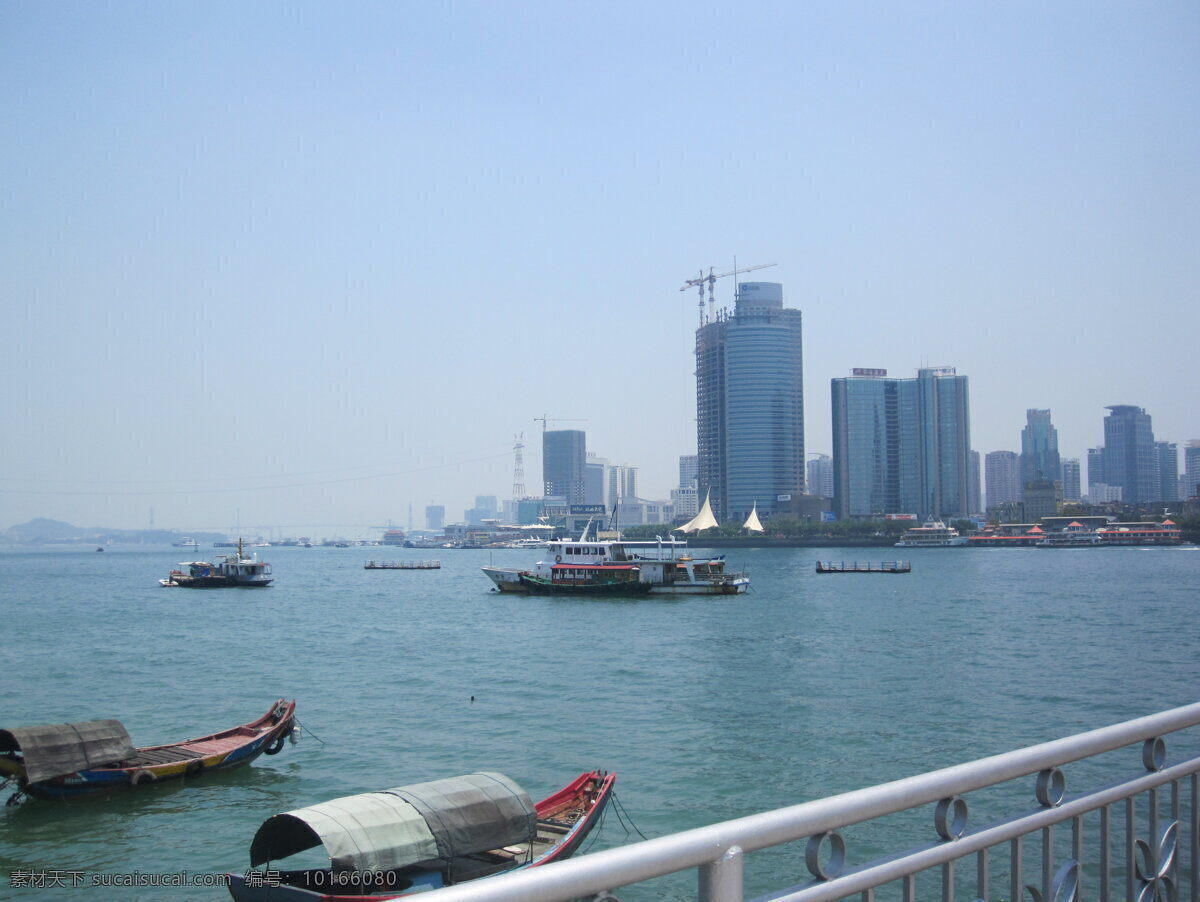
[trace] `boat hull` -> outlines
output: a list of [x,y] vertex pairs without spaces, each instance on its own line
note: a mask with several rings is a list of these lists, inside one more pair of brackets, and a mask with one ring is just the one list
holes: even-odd
[[[275,754],[295,727],[295,703],[279,699],[264,716],[252,722],[221,732],[171,745],[139,748],[130,766],[88,769],[20,786],[20,791],[32,797],[45,800],[67,800],[128,790],[163,782],[194,778],[247,765],[263,754]],[[0,775],[21,777],[24,769],[6,757],[0,757]]]
[[192,588],[256,588],[267,587],[273,580],[273,578],[241,580],[234,578],[219,576],[196,577],[184,576],[173,576],[165,580],[159,581],[166,586]]

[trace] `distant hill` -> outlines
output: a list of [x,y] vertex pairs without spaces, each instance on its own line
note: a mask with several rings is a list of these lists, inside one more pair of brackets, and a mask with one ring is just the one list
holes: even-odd
[[[186,534],[171,530],[126,530],[103,527],[79,527],[66,522],[43,518],[39,518],[0,531],[0,544],[11,545],[78,544],[170,544],[181,540]],[[219,533],[189,533],[191,537],[202,544],[227,540],[226,535]]]

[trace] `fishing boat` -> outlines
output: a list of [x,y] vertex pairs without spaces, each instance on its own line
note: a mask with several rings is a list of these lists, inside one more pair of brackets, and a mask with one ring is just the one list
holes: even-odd
[[17,791],[8,803],[13,805],[22,795],[43,799],[59,800],[115,791],[174,780],[188,779],[249,764],[261,754],[275,755],[295,729],[295,702],[279,699],[259,719],[213,734],[168,745],[135,748],[123,724],[114,719],[0,730],[0,777],[16,782]]
[[968,538],[960,535],[959,531],[938,520],[925,521],[922,526],[908,529],[896,543],[894,547],[910,548],[933,547],[965,547],[968,543]]
[[[273,816],[258,828],[250,847],[251,869],[267,864],[269,870],[252,870],[245,875],[228,875],[230,894],[240,902],[300,902],[392,899],[571,857],[599,821],[610,799],[617,775],[593,770],[581,774],[561,790],[534,805],[525,790],[502,773],[484,772],[340,798]],[[330,866],[281,871],[278,861],[322,846]]]
[[171,571],[167,578],[159,580],[160,585],[167,587],[209,588],[236,587],[267,587],[273,580],[270,564],[258,560],[256,553],[248,557],[244,554],[242,540],[238,541],[236,554],[219,556],[215,563],[203,561],[181,562],[176,569]]
[[686,540],[662,539],[651,541],[590,541],[586,526],[578,540],[550,540],[545,558],[526,570],[488,566],[481,568],[499,591],[508,593],[597,595],[612,594],[741,594],[748,590],[750,581],[746,572],[727,570],[724,557],[694,557],[689,553]]

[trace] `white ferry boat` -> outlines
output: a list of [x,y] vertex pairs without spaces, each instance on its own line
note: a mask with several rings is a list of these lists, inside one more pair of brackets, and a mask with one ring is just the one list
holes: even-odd
[[968,542],[967,537],[961,536],[957,529],[948,526],[941,521],[926,521],[922,526],[912,528],[906,531],[896,543],[894,547],[909,548],[932,547],[965,547]]
[[527,569],[488,567],[482,568],[498,590],[505,593],[590,595],[603,594],[662,594],[695,595],[740,594],[748,591],[750,580],[746,573],[727,570],[724,557],[696,558],[687,553],[687,541],[672,539],[649,541],[593,541],[581,538],[576,540],[554,540],[547,543],[547,557]]

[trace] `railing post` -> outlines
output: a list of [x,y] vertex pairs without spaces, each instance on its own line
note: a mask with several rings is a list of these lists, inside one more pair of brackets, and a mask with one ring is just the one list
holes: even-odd
[[741,847],[735,845],[728,848],[719,859],[705,864],[699,868],[698,902],[743,902],[744,894],[743,878],[744,868],[744,854]]

